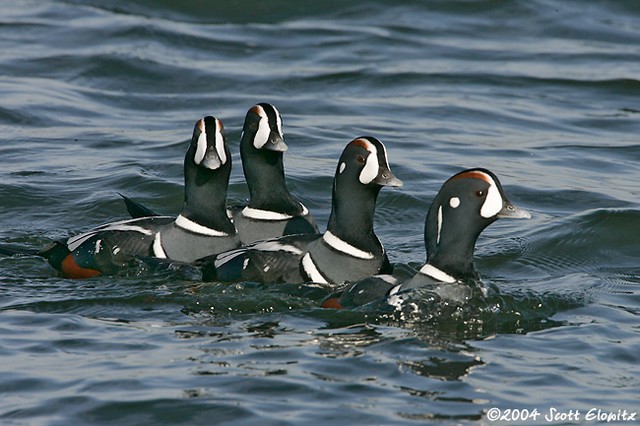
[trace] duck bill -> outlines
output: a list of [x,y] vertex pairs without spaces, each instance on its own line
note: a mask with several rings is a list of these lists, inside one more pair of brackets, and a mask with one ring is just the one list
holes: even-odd
[[210,149],[212,150],[207,150],[207,152],[202,160],[201,165],[206,168],[212,170],[216,170],[222,166],[222,162],[220,158],[215,151],[215,149]]
[[402,187],[403,182],[399,179],[387,168],[380,168],[378,174],[373,182],[379,185],[383,186],[398,187]]
[[271,131],[267,143],[262,148],[272,151],[279,152],[287,152],[288,148],[282,136],[276,132]]
[[496,217],[498,218],[519,219],[530,219],[531,215],[528,211],[517,207],[511,203],[507,201],[505,201],[502,209],[498,213]]

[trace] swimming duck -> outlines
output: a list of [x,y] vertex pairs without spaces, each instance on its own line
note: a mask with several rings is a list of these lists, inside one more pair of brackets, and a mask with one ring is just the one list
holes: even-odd
[[299,283],[308,282],[337,284],[355,280],[379,273],[390,273],[392,268],[385,251],[373,229],[374,210],[379,191],[384,186],[398,187],[403,184],[390,170],[385,146],[378,140],[372,137],[359,137],[348,143],[339,159],[334,178],[332,194],[332,208],[326,232],[322,234],[302,234],[260,241],[242,248],[210,257],[204,261],[203,276],[204,280],[233,281],[251,281],[271,283]]
[[531,218],[530,213],[515,206],[509,201],[496,175],[487,169],[476,168],[462,171],[449,178],[442,186],[431,205],[426,218],[424,236],[427,258],[426,262],[411,279],[400,283],[394,276],[375,276],[353,283],[340,296],[327,298],[322,305],[329,308],[355,307],[383,299],[389,304],[398,306],[411,299],[413,290],[427,290],[433,294],[452,302],[462,303],[474,296],[475,292],[486,293],[484,286],[478,286],[479,276],[475,268],[473,258],[476,241],[483,230],[499,218]]

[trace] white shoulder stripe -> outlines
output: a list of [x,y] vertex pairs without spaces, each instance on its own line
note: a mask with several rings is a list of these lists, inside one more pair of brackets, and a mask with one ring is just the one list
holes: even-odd
[[221,231],[206,227],[195,222],[179,214],[175,221],[175,225],[182,229],[198,234],[203,235],[215,237],[225,237],[229,235],[229,234]]
[[317,283],[323,283],[328,284],[328,282],[318,269],[308,253],[302,258],[302,266],[304,271],[311,281]]
[[140,219],[135,219],[133,220],[129,220],[107,224],[82,234],[70,238],[66,240],[67,247],[70,251],[74,251],[87,240],[100,232],[107,231],[129,231],[138,232],[147,235],[153,235],[153,231],[140,226],[130,225],[128,223],[135,222]]
[[265,240],[254,243],[248,246],[222,253],[217,256],[214,262],[215,266],[218,267],[228,262],[241,255],[243,255],[253,250],[265,252],[278,252],[278,251],[290,253],[296,255],[300,255],[304,252],[293,245],[287,244],[283,244],[278,241]]
[[167,257],[162,245],[160,232],[156,233],[156,234],[154,238],[153,249],[153,253],[155,257],[160,258],[166,259]]
[[218,255],[214,260],[214,265],[216,268],[221,266],[232,260],[237,257],[247,252],[246,248],[241,248],[239,249],[231,250],[227,252],[224,252]]
[[287,252],[299,255],[303,253],[303,251],[296,247],[292,245],[288,244],[283,244],[278,241],[265,240],[251,245],[250,248],[262,251],[274,252],[281,251]]
[[455,278],[434,266],[427,263],[421,268],[419,272],[437,280],[442,282],[449,283],[454,283],[458,281]]
[[328,245],[336,250],[353,257],[369,260],[375,257],[372,253],[361,250],[349,244],[336,236],[327,230],[323,235],[323,239]]

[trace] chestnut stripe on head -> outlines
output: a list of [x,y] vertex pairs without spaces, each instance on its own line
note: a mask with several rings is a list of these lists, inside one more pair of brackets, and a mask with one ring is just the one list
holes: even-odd
[[486,173],[479,170],[471,170],[465,171],[457,174],[450,178],[451,181],[464,178],[473,178],[482,180],[486,182],[490,185],[494,185],[495,183],[491,176]]

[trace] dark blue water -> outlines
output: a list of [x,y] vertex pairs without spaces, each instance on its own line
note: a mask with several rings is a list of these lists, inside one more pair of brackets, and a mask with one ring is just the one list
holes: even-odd
[[152,272],[79,281],[60,279],[42,259],[31,257],[0,258],[0,423],[9,425],[128,424],[361,424],[490,423],[496,406],[504,417],[499,424],[598,423],[597,413],[640,412],[640,23],[640,4],[633,1],[327,1],[101,1],[28,0],[0,3],[0,241],[32,249],[127,215],[117,192],[124,193],[163,213],[178,213],[182,202],[182,160],[195,120],[210,113],[224,121],[235,162],[229,194],[230,203],[243,202],[248,194],[239,165],[238,145],[244,113],[256,102],[272,102],[282,112],[289,151],[285,157],[290,189],[306,203],[324,229],[330,210],[331,181],[338,156],[348,141],[366,133],[385,142],[393,171],[406,184],[401,189],[382,189],[376,213],[376,229],[393,262],[408,271],[424,262],[423,223],[429,203],[444,180],[464,167],[486,167],[497,173],[512,201],[534,214],[530,221],[497,221],[478,240],[476,264],[485,282],[501,290],[482,315],[443,316],[433,312],[404,320],[384,315],[319,309],[317,289],[202,283],[190,271]]

